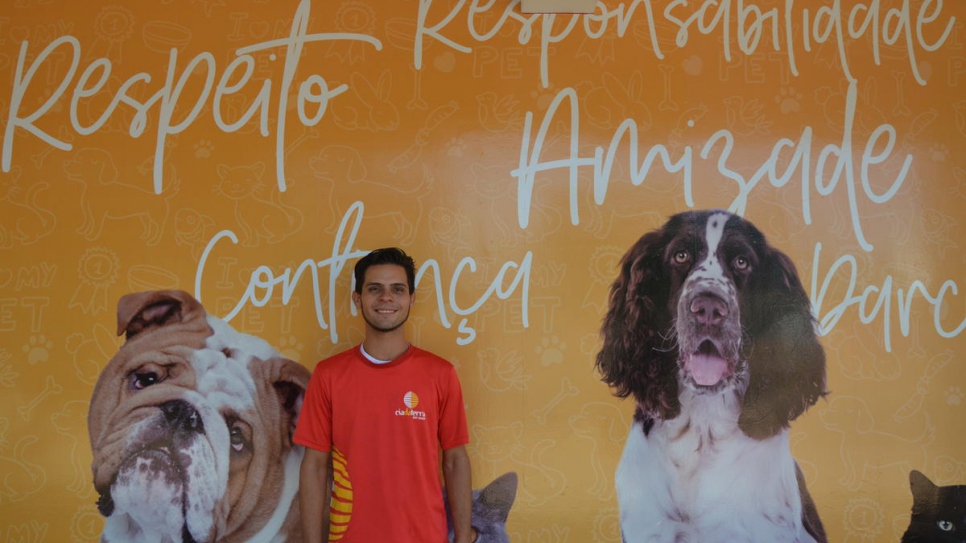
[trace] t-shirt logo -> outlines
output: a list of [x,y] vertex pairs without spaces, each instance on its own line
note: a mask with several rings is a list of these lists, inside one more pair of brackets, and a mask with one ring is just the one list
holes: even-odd
[[426,420],[426,413],[415,409],[419,404],[419,397],[415,392],[409,391],[403,395],[403,404],[407,407],[404,409],[397,409],[394,415],[399,416],[409,417],[415,420]]

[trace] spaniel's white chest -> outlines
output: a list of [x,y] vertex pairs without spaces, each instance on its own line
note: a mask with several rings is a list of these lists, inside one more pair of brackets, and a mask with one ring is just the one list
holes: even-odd
[[623,537],[626,543],[814,543],[802,526],[802,508],[793,459],[789,451],[787,431],[762,441],[750,439],[735,428],[711,422],[698,423],[684,414],[672,421],[656,422],[646,436],[641,421],[632,426],[616,476],[616,481]]

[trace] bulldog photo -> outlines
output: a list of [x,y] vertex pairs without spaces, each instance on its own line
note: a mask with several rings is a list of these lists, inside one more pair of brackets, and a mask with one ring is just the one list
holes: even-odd
[[93,455],[92,470],[99,511],[107,518],[101,540],[106,543],[153,542],[188,543],[297,542],[301,540],[298,499],[298,472],[303,450],[291,442],[310,372],[298,363],[284,358],[263,339],[239,332],[220,319],[208,315],[200,303],[185,291],[167,290],[127,294],[118,301],[116,333],[125,335],[127,340],[102,371],[92,394],[87,424]]

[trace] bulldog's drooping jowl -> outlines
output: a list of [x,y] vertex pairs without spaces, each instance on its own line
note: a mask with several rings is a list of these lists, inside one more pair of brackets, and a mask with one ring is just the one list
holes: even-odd
[[310,374],[306,368],[282,356],[264,340],[238,332],[220,319],[207,315],[200,303],[184,291],[137,292],[122,297],[118,305],[118,334],[126,334],[126,342],[103,370],[93,392],[88,419],[93,456],[92,468],[99,510],[107,519],[102,537],[103,542],[240,543],[250,541],[299,541],[298,472],[302,451],[291,439]]

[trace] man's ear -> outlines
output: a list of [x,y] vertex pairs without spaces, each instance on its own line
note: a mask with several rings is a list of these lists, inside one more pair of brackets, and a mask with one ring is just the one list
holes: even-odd
[[360,306],[360,294],[352,290],[351,297],[353,304],[357,309],[361,309]]

